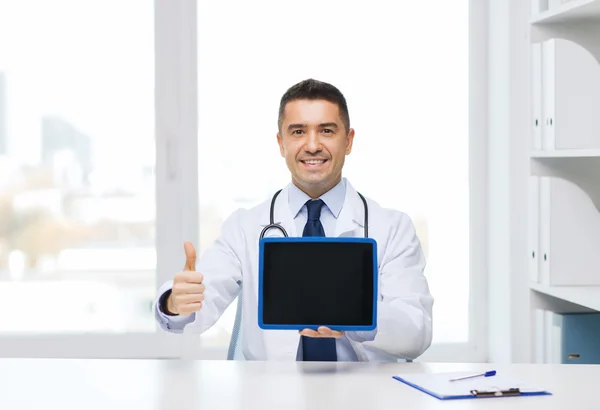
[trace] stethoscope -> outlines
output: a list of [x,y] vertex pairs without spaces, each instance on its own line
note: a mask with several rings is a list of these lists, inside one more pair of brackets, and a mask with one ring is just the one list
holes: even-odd
[[[289,237],[286,231],[279,223],[274,223],[274,208],[277,196],[279,195],[282,190],[279,190],[273,195],[270,206],[270,224],[264,227],[260,235],[261,240],[269,229],[278,229],[285,237]],[[363,195],[358,192],[357,193],[363,202],[364,206],[364,235],[366,239],[368,236],[368,207],[367,202]]]

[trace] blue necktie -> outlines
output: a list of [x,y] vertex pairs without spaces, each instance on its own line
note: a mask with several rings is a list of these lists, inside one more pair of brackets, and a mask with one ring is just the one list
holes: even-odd
[[[302,336],[303,361],[337,361],[336,342],[336,338],[315,338]],[[320,221],[320,217],[321,209],[324,204],[323,200],[308,201],[306,204],[308,212],[308,219],[303,231],[303,237],[316,236],[325,237],[324,229]]]

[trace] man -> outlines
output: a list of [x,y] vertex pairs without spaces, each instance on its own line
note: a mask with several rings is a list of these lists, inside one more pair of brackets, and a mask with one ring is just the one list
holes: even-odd
[[[258,247],[260,233],[269,221],[271,199],[249,210],[237,210],[225,222],[220,236],[205,252],[196,271],[196,252],[191,242],[184,243],[186,266],[160,289],[155,308],[157,320],[164,330],[181,333],[185,327],[200,334],[212,326],[241,291],[243,296],[242,322],[241,326],[243,357],[249,360],[284,360],[391,361],[417,358],[431,345],[433,300],[423,273],[425,262],[421,246],[412,222],[405,213],[383,208],[367,197],[369,217],[369,236],[378,242],[379,291],[377,329],[367,332],[341,332],[322,327],[317,331],[306,329],[302,331],[265,331],[259,328],[257,317],[258,293]],[[275,203],[275,217],[291,236],[363,236],[364,207],[356,191],[342,175],[345,156],[351,153],[355,131],[351,128],[346,100],[340,91],[332,85],[310,79],[292,86],[282,97],[279,112],[277,142],[291,174],[291,183],[283,189]]]

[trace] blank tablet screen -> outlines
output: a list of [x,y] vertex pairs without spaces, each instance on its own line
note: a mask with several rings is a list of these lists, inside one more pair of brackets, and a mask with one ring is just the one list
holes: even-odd
[[366,327],[373,324],[375,266],[374,259],[375,248],[372,242],[316,241],[282,241],[263,243],[262,299],[263,325],[287,325],[334,326]]

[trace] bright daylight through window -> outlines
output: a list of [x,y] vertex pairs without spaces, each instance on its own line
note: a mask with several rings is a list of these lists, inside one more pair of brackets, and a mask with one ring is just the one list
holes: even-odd
[[27,2],[1,0],[0,5],[0,311],[18,313],[6,315],[0,324],[0,333],[58,333],[155,331],[151,308],[156,283],[154,142],[154,9],[151,1],[96,2],[59,0]]
[[[353,152],[347,159],[344,174],[359,191],[388,207],[404,211],[413,218],[428,258],[426,272],[434,299],[434,343],[468,342],[469,240],[468,19],[469,3],[432,0],[427,2],[353,1],[285,1],[199,0],[198,5],[198,99],[199,255],[215,240],[224,219],[237,208],[257,205],[289,182],[289,174],[276,142],[278,103],[285,90],[302,79],[313,78],[332,83],[345,94],[356,133]],[[94,2],[59,0],[37,2],[34,12],[26,2],[0,0],[0,308],[6,311],[25,296],[32,302],[0,322],[0,332],[53,333],[155,331],[151,306],[156,290],[156,237],[154,94],[154,10],[152,1]],[[234,302],[216,325],[202,337],[205,346],[227,347],[236,306]]]

